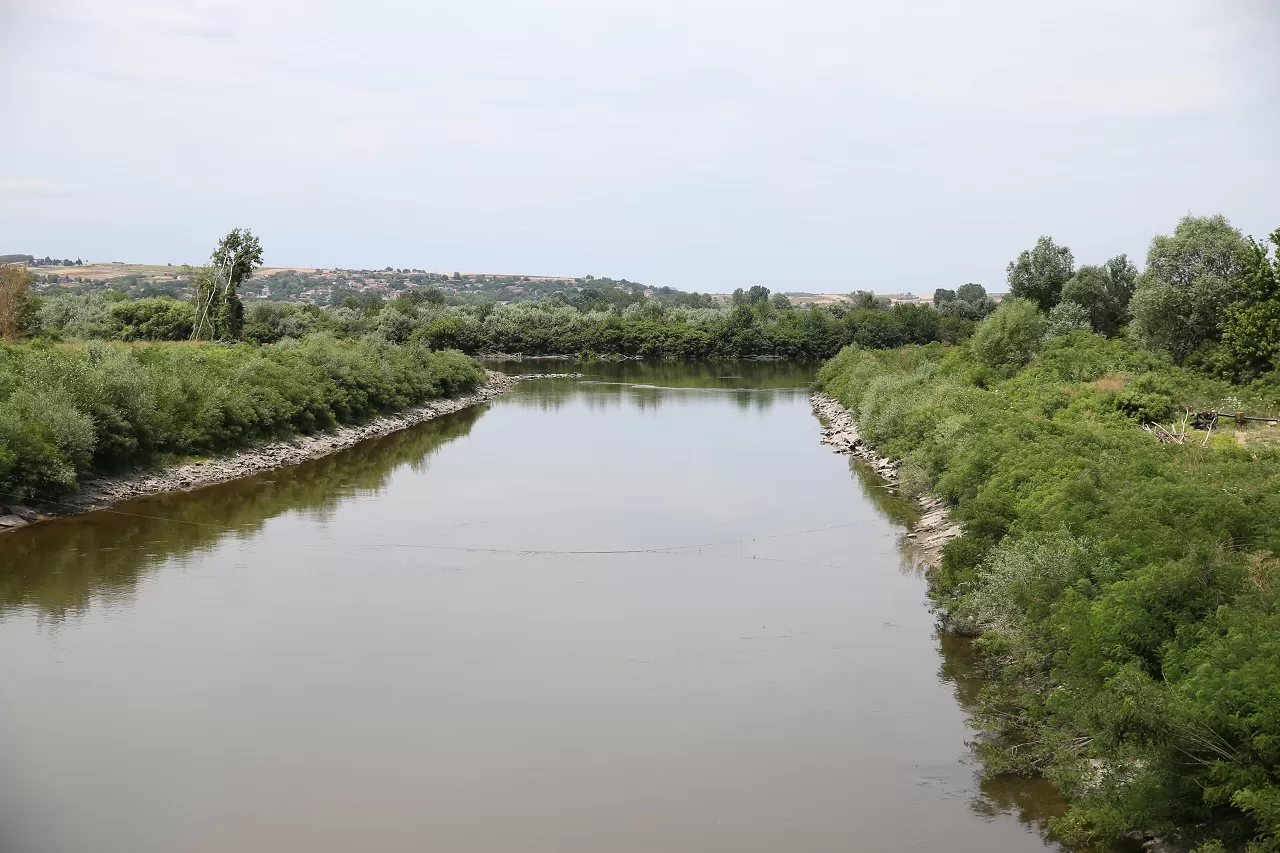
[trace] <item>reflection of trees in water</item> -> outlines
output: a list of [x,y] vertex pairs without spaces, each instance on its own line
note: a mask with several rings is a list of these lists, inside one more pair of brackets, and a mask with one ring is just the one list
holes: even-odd
[[884,479],[867,463],[855,456],[849,456],[849,466],[861,485],[865,496],[895,525],[909,529],[918,520],[920,513],[918,505],[912,500],[888,488]]
[[[979,791],[970,802],[970,808],[976,813],[988,818],[1003,814],[1015,814],[1022,823],[1035,826],[1042,835],[1047,835],[1046,820],[1066,812],[1066,801],[1051,783],[1043,779],[1008,775],[984,775],[980,777]],[[981,690],[986,682],[985,664],[972,639],[939,630],[937,637],[942,660],[938,674],[941,681],[952,683],[956,701],[967,714],[972,714],[976,708]]]
[[[982,776],[979,780],[979,789],[969,805],[975,813],[988,817],[1004,814],[1016,814],[1020,821],[1034,827],[1045,836],[1047,819],[1065,812],[1066,802],[1052,784],[1044,780],[1013,776]],[[971,638],[958,636],[940,630],[937,635],[941,662],[938,673],[940,680],[952,684],[956,701],[969,716],[975,711],[981,690],[986,681],[983,660],[978,654]],[[851,456],[850,467],[861,485],[865,496],[895,525],[910,529],[921,515],[916,502],[886,488],[884,480],[866,462]],[[902,570],[915,574],[923,573],[913,540],[902,537],[900,544]]]
[[168,560],[211,549],[229,537],[250,538],[271,518],[292,510],[329,516],[345,497],[382,489],[395,469],[404,464],[423,471],[431,454],[446,443],[469,433],[485,407],[472,407],[310,462],[186,493],[159,495],[119,505],[116,512],[101,512],[47,523],[6,534],[1,544],[4,568],[0,573],[0,618],[15,608],[31,607],[52,618],[84,612],[92,600],[117,601],[131,598],[140,574]]
[[556,411],[572,400],[579,400],[591,410],[604,410],[630,405],[642,411],[653,411],[665,405],[680,405],[681,394],[723,391],[743,410],[765,411],[781,400],[791,401],[798,395],[807,396],[817,365],[801,362],[779,361],[723,361],[701,362],[641,361],[608,362],[546,361],[488,362],[489,367],[514,375],[525,373],[583,373],[583,380],[535,380],[536,384],[519,386],[514,395],[521,405],[543,411]]
[[657,385],[676,388],[736,388],[769,389],[806,387],[814,380],[818,363],[793,361],[741,361],[735,360],[687,362],[677,361],[558,361],[530,360],[520,361],[487,362],[488,367],[513,375],[532,373],[582,373],[589,380]]
[[616,409],[627,404],[642,411],[654,411],[666,406],[677,406],[705,399],[707,394],[714,394],[731,401],[742,410],[766,411],[780,401],[791,402],[798,397],[807,399],[808,391],[802,388],[730,389],[689,389],[684,386],[659,386],[599,380],[539,380],[537,386],[525,386],[515,395],[521,406],[553,413],[572,401],[579,401],[592,411]]
[[904,533],[898,541],[901,572],[922,577],[925,570],[914,540],[904,535],[913,528],[921,514],[919,505],[912,499],[890,489],[884,479],[867,463],[851,455],[849,465],[861,485],[865,497],[895,525],[903,528]]

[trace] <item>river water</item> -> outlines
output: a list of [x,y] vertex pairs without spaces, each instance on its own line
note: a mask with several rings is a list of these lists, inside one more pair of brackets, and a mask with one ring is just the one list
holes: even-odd
[[554,365],[588,377],[527,382],[499,400],[304,465],[182,495],[156,497],[0,536],[0,851],[7,853],[449,851],[593,853],[937,850],[952,853],[1047,850],[1037,825],[1049,798],[1026,783],[980,784],[966,744],[965,707],[974,689],[962,643],[936,636],[924,584],[901,545],[913,509],[823,445],[806,397],[810,366],[724,363],[712,365]]

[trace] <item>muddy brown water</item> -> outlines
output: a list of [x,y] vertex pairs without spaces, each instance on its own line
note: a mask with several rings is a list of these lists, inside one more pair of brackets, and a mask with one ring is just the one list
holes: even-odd
[[901,538],[912,509],[819,442],[819,426],[806,401],[812,367],[792,364],[558,365],[522,369],[582,370],[586,379],[529,381],[498,400],[314,462],[191,493],[146,499],[0,536],[0,849],[6,853],[433,851],[636,853],[655,851],[1035,851],[1048,849],[1037,819],[1053,806],[1052,794],[1024,782],[981,783],[966,744],[965,707],[976,690],[964,643],[936,635],[922,577],[905,557]]

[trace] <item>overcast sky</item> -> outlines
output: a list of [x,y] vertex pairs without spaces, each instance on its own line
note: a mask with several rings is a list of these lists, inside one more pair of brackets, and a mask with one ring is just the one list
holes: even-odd
[[1219,213],[1258,237],[1280,226],[1280,4],[1272,0],[874,0],[424,0],[258,0],[217,4],[181,0],[0,0],[0,251],[143,262],[199,262],[225,230],[243,224],[262,236],[268,264],[608,276],[708,292],[761,283],[776,290],[922,292],[975,280],[1001,291],[1007,261],[1045,232],[1073,247],[1078,262],[1097,262],[1122,251],[1141,259],[1152,234],[1171,231],[1181,215]]

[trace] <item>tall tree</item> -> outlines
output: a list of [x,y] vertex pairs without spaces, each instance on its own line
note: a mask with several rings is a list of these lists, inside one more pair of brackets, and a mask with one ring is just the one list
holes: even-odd
[[1059,302],[1062,288],[1074,273],[1074,260],[1071,250],[1065,246],[1057,246],[1049,236],[1041,236],[1032,249],[1023,251],[1015,261],[1009,263],[1007,267],[1007,278],[1011,296],[1016,299],[1026,299],[1036,303],[1040,310],[1046,312]]
[[248,229],[234,228],[219,243],[212,254],[210,265],[196,271],[196,318],[192,334],[193,339],[234,339],[239,337],[243,325],[244,307],[238,295],[238,288],[253,275],[257,267],[262,266],[262,250],[259,240]]
[[1242,235],[1224,216],[1209,217],[1185,216],[1178,224],[1172,236],[1158,235],[1152,241],[1147,258],[1147,269],[1138,279],[1131,306],[1133,333],[1148,346],[1168,352],[1179,362],[1206,343],[1220,338],[1224,310],[1237,296],[1243,280],[1247,245]]
[[0,338],[6,341],[14,341],[26,332],[31,308],[30,287],[30,275],[23,265],[0,265]]

